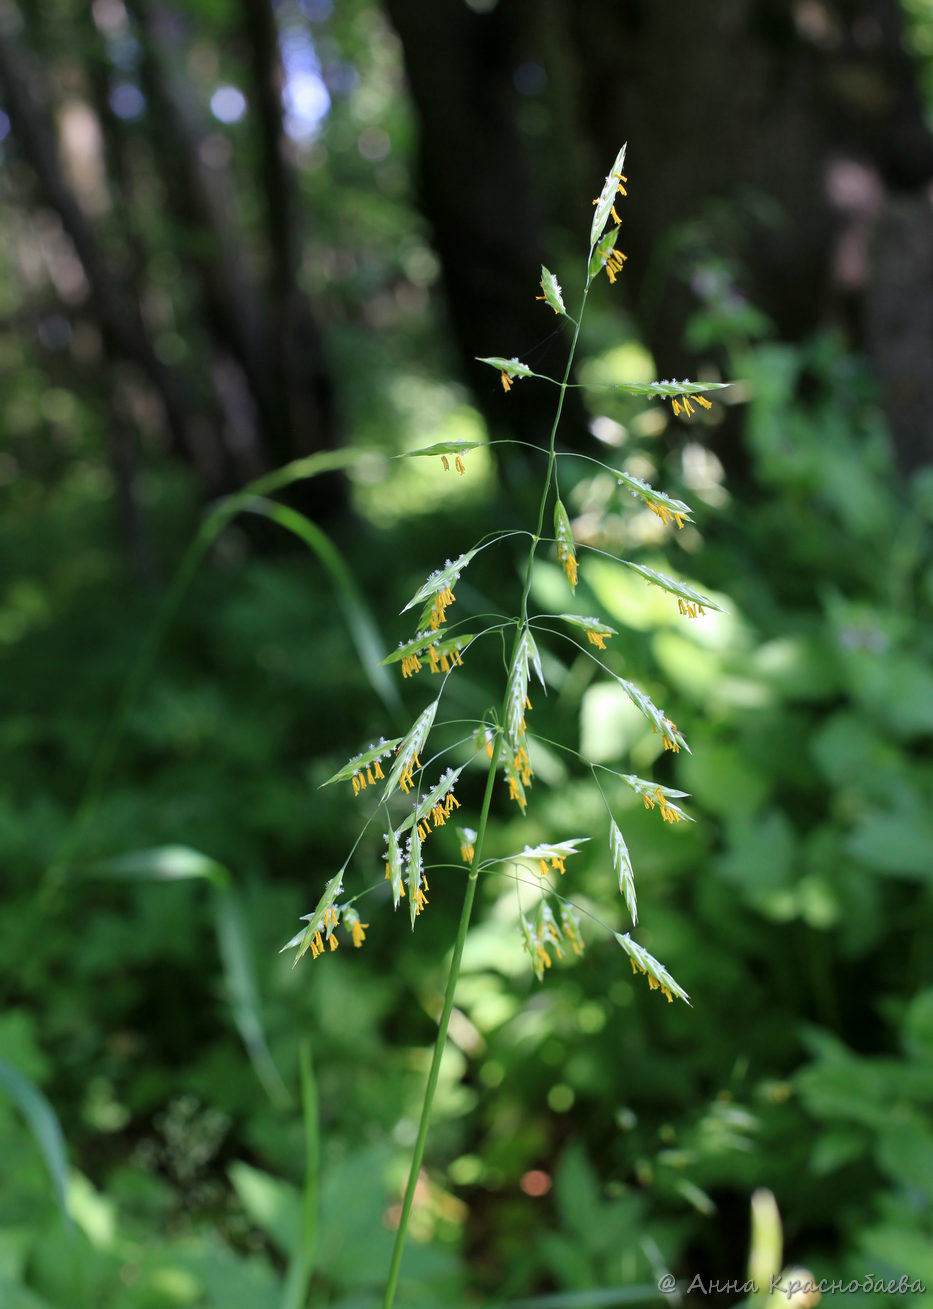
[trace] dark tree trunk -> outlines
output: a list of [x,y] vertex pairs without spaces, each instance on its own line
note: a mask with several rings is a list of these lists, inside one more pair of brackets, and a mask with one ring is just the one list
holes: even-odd
[[[432,227],[441,263],[453,331],[465,374],[494,436],[507,436],[546,446],[553,417],[553,395],[539,387],[516,385],[505,400],[496,373],[475,361],[477,356],[517,356],[539,371],[561,376],[570,339],[551,310],[534,298],[540,293],[543,215],[518,123],[521,99],[514,85],[514,72],[522,56],[522,5],[503,3],[487,14],[474,13],[460,0],[439,0],[425,6],[420,0],[387,0],[388,13],[402,40],[407,76],[419,119],[419,202]],[[585,435],[584,414],[573,392],[561,431],[564,444],[579,445]]]
[[[922,378],[933,363],[933,274],[923,233],[931,221],[927,188],[933,173],[933,149],[910,61],[902,48],[897,0],[834,0],[791,7],[782,0],[599,0],[503,0],[488,13],[471,12],[462,0],[437,0],[427,8],[407,0],[385,0],[401,39],[420,122],[424,208],[435,229],[452,314],[463,354],[519,352],[531,335],[524,290],[535,274],[543,224],[558,220],[576,243],[585,238],[585,209],[621,142],[628,138],[631,183],[623,217],[624,248],[631,256],[624,275],[634,312],[663,375],[684,375],[697,365],[683,344],[683,322],[697,302],[684,280],[686,247],[700,243],[734,261],[743,293],[772,319],[782,337],[795,341],[828,321],[855,323],[856,344],[868,349],[885,384],[886,403],[902,465],[911,468],[933,455],[933,410],[921,405]],[[538,134],[519,131],[513,81],[527,66],[540,66],[550,85],[536,109],[548,123]],[[484,213],[508,234],[493,242],[483,239]],[[559,168],[547,157],[550,140],[562,143]],[[488,343],[489,323],[502,328],[505,342]],[[537,160],[538,190],[529,184],[529,156]],[[892,330],[911,347],[894,356]],[[913,214],[910,237],[903,239],[907,208]],[[474,378],[485,409],[484,378]]]
[[[178,31],[186,22],[156,0],[127,0],[142,48],[141,78],[149,109],[129,143],[127,124],[118,121],[108,107],[108,72],[89,10],[81,25],[80,40],[90,51],[86,91],[102,128],[107,192],[114,209],[109,223],[83,206],[62,165],[54,119],[55,85],[42,78],[25,44],[21,16],[12,0],[0,0],[0,92],[12,123],[12,149],[19,149],[35,175],[45,203],[57,214],[84,269],[110,358],[132,360],[159,396],[173,451],[192,462],[209,496],[233,490],[266,469],[340,443],[333,386],[317,321],[297,284],[299,219],[281,123],[280,57],[273,10],[267,0],[242,0],[242,38],[250,57],[258,107],[261,189],[268,203],[266,280],[250,258],[251,238],[239,225],[232,172],[209,158],[210,133],[177,69],[184,66]],[[143,312],[150,254],[132,220],[140,201],[133,188],[134,170],[126,165],[132,148],[148,147],[169,215],[183,234],[175,253],[191,270],[201,303],[187,351],[192,367],[166,363],[156,344],[155,330]],[[344,480],[335,474],[293,488],[291,499],[317,518],[346,510]],[[38,41],[42,28],[34,22],[32,36]]]

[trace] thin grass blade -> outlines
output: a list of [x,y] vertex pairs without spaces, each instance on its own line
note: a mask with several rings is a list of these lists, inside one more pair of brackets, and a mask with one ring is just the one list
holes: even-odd
[[317,1087],[314,1075],[310,1045],[306,1040],[299,1045],[299,1062],[301,1085],[301,1097],[305,1152],[305,1178],[303,1190],[301,1231],[290,1261],[280,1309],[302,1309],[306,1302],[308,1284],[313,1270],[317,1236],[320,1157],[320,1141]]
[[393,680],[382,665],[382,653],[385,643],[352,573],[342,555],[327,535],[306,517],[291,508],[263,498],[253,498],[242,509],[267,517],[302,540],[312,551],[330,575],[335,585],[337,599],[364,671],[373,688],[390,713],[402,713],[403,705]]
[[34,1083],[5,1059],[0,1058],[0,1084],[14,1102],[28,1125],[49,1172],[57,1202],[67,1225],[71,1229],[72,1219],[68,1206],[67,1187],[67,1156],[64,1137],[59,1120],[49,1101]]
[[214,899],[214,921],[220,955],[235,1024],[243,1042],[257,1076],[273,1103],[284,1107],[291,1098],[274,1062],[266,1040],[250,947],[237,893],[231,885],[216,889]]

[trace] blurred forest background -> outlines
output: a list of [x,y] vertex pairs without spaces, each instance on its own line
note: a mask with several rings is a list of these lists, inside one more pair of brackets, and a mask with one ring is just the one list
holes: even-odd
[[[520,944],[510,886],[490,877],[466,960],[401,1294],[405,1305],[491,1304],[550,1294],[547,1304],[659,1303],[658,1275],[744,1278],[752,1191],[766,1185],[778,1197],[788,1258],[827,1278],[911,1275],[933,1286],[933,763],[933,558],[933,208],[933,4],[928,0],[276,0],[0,0],[0,622],[2,919],[0,1301],[4,1309],[281,1306],[302,1210],[306,1144],[297,1073],[302,1040],[313,1052],[321,1130],[314,1306],[377,1304],[460,900],[460,876],[439,874],[417,932],[373,894],[367,946],[297,966],[279,952],[355,839],[361,802],[318,785],[377,735],[398,736],[425,702],[425,687],[375,672],[368,640],[386,654],[410,629],[396,614],[428,572],[496,526],[529,525],[540,469],[498,437],[546,442],[554,391],[523,381],[507,396],[473,357],[501,353],[559,375],[568,341],[536,294],[541,261],[556,269],[571,307],[583,278],[592,201],[622,140],[629,140],[623,278],[593,293],[564,446],[614,461],[696,506],[698,527],[675,535],[581,460],[571,500],[577,539],[674,569],[720,597],[730,613],[692,622],[607,559],[584,558],[579,603],[623,630],[606,658],[663,703],[693,749],[674,757],[591,663],[551,656],[534,728],[612,766],[689,790],[695,823],[671,830],[635,804],[621,815],[639,886],[643,942],[691,993],[695,1007],[666,1005],[596,930],[583,959],[536,982]],[[344,448],[370,452],[347,471],[293,485],[280,499],[315,522],[311,553],[267,516],[241,515],[211,543],[156,645],[146,635],[210,504],[293,458]],[[526,821],[496,795],[495,848],[602,830],[593,784],[555,754],[544,759]],[[690,424],[606,386],[675,375],[736,380],[725,401]],[[574,862],[572,893],[622,927],[606,844],[596,838]],[[456,593],[465,610],[494,610],[516,581],[503,554],[477,560]],[[496,662],[476,655],[450,684],[465,717],[500,695]],[[69,1153],[70,1229],[46,1167],[56,1148],[33,1088],[55,1108]],[[457,437],[478,442],[463,476],[396,454]],[[554,556],[543,557],[534,600],[567,608]],[[366,836],[353,875],[382,867],[380,838]],[[135,666],[120,739],[106,731]]]

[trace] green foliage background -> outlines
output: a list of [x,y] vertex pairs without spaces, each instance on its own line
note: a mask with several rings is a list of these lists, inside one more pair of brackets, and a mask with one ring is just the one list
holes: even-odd
[[[697,506],[699,531],[671,537],[583,462],[570,500],[582,540],[618,551],[634,544],[723,597],[730,614],[691,622],[619,566],[583,555],[581,596],[621,631],[608,662],[650,692],[687,736],[693,753],[669,757],[621,693],[596,681],[588,659],[548,652],[549,696],[535,698],[535,731],[582,745],[592,758],[689,790],[696,823],[673,830],[618,794],[649,947],[693,996],[694,1008],[670,1007],[633,977],[609,937],[591,930],[585,959],[535,982],[520,947],[512,886],[488,879],[472,937],[403,1287],[405,1304],[495,1304],[522,1296],[621,1287],[651,1303],[662,1271],[744,1277],[751,1191],[771,1187],[783,1214],[787,1258],[829,1278],[911,1275],[933,1285],[933,977],[931,971],[933,476],[898,481],[871,378],[831,333],[798,347],[775,341],[751,310],[711,304],[690,325],[696,340],[727,348],[750,475],[739,491],[724,483],[712,422],[675,441],[658,407],[607,401],[599,383],[656,372],[602,288],[582,373],[589,411],[625,466]],[[347,853],[362,802],[317,787],[367,741],[405,726],[364,678],[329,576],[315,556],[232,525],[195,578],[128,719],[114,770],[61,888],[50,894],[46,875],[65,839],[105,725],[159,604],[122,558],[99,399],[74,376],[49,377],[25,336],[4,335],[3,558],[16,562],[1,585],[0,855],[7,895],[0,925],[0,1058],[42,1090],[59,1118],[68,1152],[70,1226],[20,1102],[0,1094],[0,1303],[7,1309],[280,1306],[300,1222],[307,1150],[297,1074],[302,1041],[312,1049],[320,1124],[320,1211],[311,1305],[377,1304],[459,902],[459,874],[444,868],[415,934],[375,891],[366,948],[292,966],[278,951]],[[349,5],[330,32],[358,73],[357,89],[335,102],[304,178],[318,225],[306,277],[322,308],[354,444],[377,453],[350,474],[356,519],[336,536],[390,648],[409,631],[395,614],[431,569],[493,527],[521,522],[522,487],[506,491],[488,449],[473,452],[464,478],[394,455],[438,439],[485,439],[482,421],[450,373],[433,285],[437,268],[408,198],[409,125],[393,46],[372,6]],[[495,847],[589,833],[595,838],[569,866],[566,890],[621,926],[602,809],[592,786],[553,752],[541,756],[527,821],[496,801]],[[139,498],[165,575],[170,577],[203,514],[195,479],[149,447]],[[103,876],[102,860],[168,845],[202,851],[226,876]],[[514,588],[509,555],[477,560],[457,591],[458,606],[487,612]],[[450,686],[467,714],[497,695],[497,659],[476,653]],[[385,163],[367,164],[354,142],[377,119],[393,140]],[[247,1054],[240,1032],[258,1019],[282,1082]],[[539,569],[536,601],[567,608],[554,559]],[[364,880],[379,876],[381,845],[366,839],[354,867]],[[418,681],[400,688],[410,717],[425,701]]]

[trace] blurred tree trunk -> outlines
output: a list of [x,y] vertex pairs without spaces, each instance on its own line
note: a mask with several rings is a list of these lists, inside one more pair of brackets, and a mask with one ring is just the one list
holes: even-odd
[[[542,226],[544,218],[517,120],[519,100],[513,79],[524,45],[523,5],[504,3],[489,14],[476,14],[461,0],[444,0],[426,5],[419,0],[386,0],[390,18],[402,40],[406,70],[419,121],[419,203],[431,226],[440,259],[454,337],[477,402],[493,434],[546,446],[553,417],[553,396],[540,388],[516,385],[503,405],[498,376],[475,358],[490,355],[518,356],[537,370],[562,375],[569,338],[551,310],[537,300],[543,255]],[[565,445],[579,446],[586,436],[582,406],[571,392],[561,435]]]
[[[297,284],[297,207],[284,150],[278,40],[272,7],[264,0],[239,0],[240,38],[249,55],[259,120],[256,188],[267,204],[263,254],[254,258],[253,236],[241,227],[231,171],[211,148],[211,126],[201,118],[184,78],[186,16],[153,0],[128,0],[127,7],[141,51],[141,83],[149,108],[133,140],[138,152],[141,132],[148,137],[155,182],[177,235],[171,255],[189,270],[199,315],[183,361],[168,360],[157,340],[159,329],[143,309],[152,287],[151,255],[132,220],[152,199],[135,193],[136,172],[130,165],[125,124],[108,108],[106,63],[90,5],[73,32],[85,81],[76,82],[100,128],[103,201],[99,209],[87,204],[63,166],[56,116],[59,89],[46,82],[25,39],[48,40],[53,30],[34,20],[27,29],[13,0],[0,0],[0,94],[12,120],[12,144],[32,170],[44,203],[57,215],[83,268],[109,357],[132,360],[159,398],[172,449],[192,463],[209,495],[232,491],[265,469],[340,443],[335,394],[315,314]],[[316,516],[342,511],[346,505],[342,479],[336,475],[294,487],[291,498]]]
[[[437,0],[427,9],[411,0],[385,0],[403,46],[421,134],[423,207],[435,228],[450,306],[463,354],[519,351],[536,337],[527,289],[535,277],[543,223],[560,220],[575,241],[585,240],[588,203],[623,139],[629,139],[630,188],[624,214],[625,279],[632,307],[663,375],[685,375],[697,364],[683,344],[684,321],[697,303],[685,276],[698,247],[728,258],[736,269],[736,289],[770,317],[784,339],[799,340],[824,323],[844,323],[877,364],[901,464],[907,469],[933,457],[933,411],[922,405],[924,379],[933,361],[933,278],[928,243],[933,147],[911,63],[902,46],[897,0],[713,0],[701,5],[682,0],[507,0],[475,13],[461,0]],[[528,69],[550,83],[540,97],[534,133],[521,131],[527,103],[517,91],[535,82]],[[483,241],[483,213],[510,216],[508,245]],[[476,348],[478,313],[502,327],[502,340]],[[571,142],[571,154],[549,159],[547,141]],[[537,160],[537,206],[529,197],[532,158]],[[893,331],[906,348],[891,349]]]

